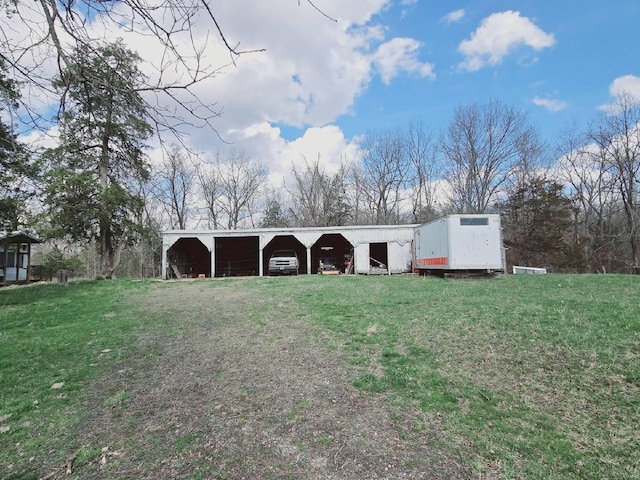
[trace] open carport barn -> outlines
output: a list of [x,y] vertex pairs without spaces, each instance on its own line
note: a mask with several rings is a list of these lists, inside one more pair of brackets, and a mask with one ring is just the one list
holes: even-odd
[[340,273],[379,274],[393,274],[411,271],[412,252],[411,247],[415,225],[389,226],[359,226],[249,229],[245,230],[218,230],[200,231],[172,230],[163,233],[163,254],[162,258],[163,278],[190,278],[240,276],[262,276],[267,274],[269,258],[276,250],[294,250],[299,258],[299,273],[318,274],[320,263],[333,265]]

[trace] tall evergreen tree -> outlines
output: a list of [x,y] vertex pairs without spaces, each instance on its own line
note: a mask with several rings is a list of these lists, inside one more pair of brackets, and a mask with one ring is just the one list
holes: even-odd
[[533,178],[530,184],[518,188],[510,194],[502,206],[504,233],[504,242],[507,247],[507,259],[510,264],[549,267],[558,270],[579,270],[583,268],[583,260],[580,249],[574,241],[573,232],[575,210],[570,199],[563,194],[561,184],[542,178]]
[[291,222],[286,213],[286,208],[283,204],[282,198],[281,198],[278,190],[274,189],[267,194],[266,203],[262,218],[259,224],[259,228],[274,228],[291,227]]
[[37,172],[36,168],[24,146],[19,142],[12,126],[3,120],[10,118],[11,110],[16,107],[16,103],[19,98],[19,93],[16,83],[5,75],[5,63],[0,57],[0,119],[0,170],[0,230],[16,230],[24,224],[26,211],[26,201],[34,192],[34,180]]
[[52,232],[57,237],[68,236],[75,240],[91,240],[96,242],[99,251],[102,277],[111,278],[118,265],[122,248],[136,237],[140,228],[137,220],[143,205],[137,185],[148,178],[148,164],[144,153],[145,141],[152,135],[144,102],[138,90],[143,83],[144,77],[138,68],[139,58],[119,41],[94,48],[85,45],[78,47],[55,85],[66,98],[65,109],[59,117],[60,138],[58,147],[47,152],[46,157],[50,163],[44,201],[48,205]]

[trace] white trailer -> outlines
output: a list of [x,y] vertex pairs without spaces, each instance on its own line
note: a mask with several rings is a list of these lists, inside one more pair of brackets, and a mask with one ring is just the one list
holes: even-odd
[[450,215],[417,227],[414,232],[414,249],[413,264],[415,272],[443,275],[449,273],[478,273],[491,274],[505,271],[500,216],[496,214],[486,214],[462,215]]

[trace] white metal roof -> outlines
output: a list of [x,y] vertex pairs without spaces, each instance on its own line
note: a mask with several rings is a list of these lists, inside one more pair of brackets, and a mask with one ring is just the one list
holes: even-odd
[[412,241],[414,229],[419,225],[416,224],[402,225],[337,226],[325,227],[300,227],[244,229],[234,230],[169,230],[163,232],[163,245],[168,248],[181,238],[199,238],[208,248],[212,246],[213,238],[256,236],[260,238],[260,249],[264,248],[272,239],[278,236],[292,235],[309,248],[324,234],[340,234],[354,246],[362,243],[381,242],[394,242],[402,244]]

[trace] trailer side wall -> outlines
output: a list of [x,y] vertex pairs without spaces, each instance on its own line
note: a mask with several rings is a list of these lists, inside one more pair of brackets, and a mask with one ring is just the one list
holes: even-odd
[[415,267],[421,269],[437,269],[448,268],[449,262],[449,236],[448,232],[449,228],[449,218],[445,217],[433,222],[417,227],[414,233]]
[[503,269],[502,260],[501,229],[499,215],[469,216],[462,216],[456,217],[451,217],[449,222],[450,228],[449,234],[451,247],[450,251],[451,257],[450,265],[452,269],[469,270],[483,269],[498,270]]
[[486,270],[503,270],[503,258],[501,228],[499,215],[450,215],[430,223],[417,227],[414,232],[414,268],[421,270],[463,271]]

